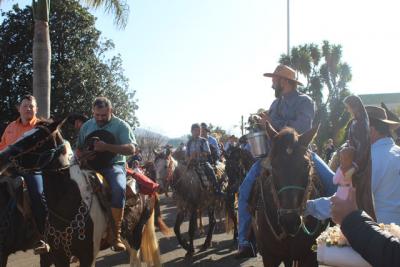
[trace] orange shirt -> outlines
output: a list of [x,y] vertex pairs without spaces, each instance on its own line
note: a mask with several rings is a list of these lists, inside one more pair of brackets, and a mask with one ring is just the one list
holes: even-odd
[[11,144],[13,144],[18,138],[22,136],[22,134],[34,128],[36,123],[38,122],[38,119],[35,117],[25,125],[23,125],[20,118],[10,123],[5,130],[1,138],[0,147],[0,151],[4,149]]

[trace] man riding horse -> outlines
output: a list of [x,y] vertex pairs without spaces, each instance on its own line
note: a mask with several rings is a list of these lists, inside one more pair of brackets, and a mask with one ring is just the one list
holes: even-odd
[[[267,73],[263,76],[272,78],[272,87],[275,91],[276,98],[271,105],[268,113],[261,113],[258,122],[263,129],[265,129],[266,122],[270,123],[278,131],[286,127],[294,128],[299,134],[301,134],[311,129],[315,113],[315,108],[313,100],[308,96],[297,91],[297,86],[302,84],[297,80],[295,71],[291,68],[285,65],[279,65],[273,73]],[[242,183],[239,190],[239,250],[235,257],[239,259],[256,256],[255,250],[252,243],[248,239],[248,235],[251,222],[251,217],[247,207],[252,187],[257,177],[261,174],[262,164],[262,158],[255,162]],[[329,192],[334,190],[331,180],[332,172],[326,164],[314,153],[312,153],[314,163],[318,173],[321,177],[325,189]]]
[[[36,116],[37,112],[37,100],[31,95],[26,95],[21,98],[21,100],[17,106],[20,117],[16,120],[10,123],[5,130],[1,139],[0,146],[0,151],[2,151],[21,137],[25,133],[33,129],[39,120]],[[28,173],[17,173],[24,177],[24,180],[27,186],[31,202],[31,206],[36,225],[40,234],[43,236],[44,232],[46,213],[46,208],[42,198],[43,194],[43,182],[41,172],[30,172]],[[41,254],[49,251],[49,246],[44,241],[40,241],[34,248],[34,254]]]
[[221,155],[221,151],[219,147],[217,139],[209,134],[210,132],[210,130],[205,122],[201,123],[201,137],[205,138],[208,142],[210,147],[211,154],[210,163],[215,164],[220,159]]
[[110,152],[117,155],[112,158],[110,166],[105,166],[98,171],[105,177],[111,189],[111,210],[115,225],[115,240],[114,249],[117,251],[122,251],[126,249],[120,238],[121,229],[121,225],[123,217],[123,210],[125,203],[126,179],[126,160],[125,156],[133,155],[135,151],[136,140],[132,130],[128,123],[117,117],[113,113],[112,105],[109,99],[105,97],[97,97],[93,103],[93,118],[89,120],[81,127],[77,143],[78,156],[84,148],[86,138],[95,131],[100,130],[104,130],[110,132],[115,138],[115,144],[109,144],[99,140],[96,140],[93,145],[94,151],[101,152]]
[[196,166],[196,164],[200,165],[203,169],[206,175],[213,185],[215,190],[215,195],[220,195],[222,194],[220,186],[217,181],[215,173],[211,165],[208,161],[208,159],[211,153],[208,141],[204,138],[200,136],[200,130],[201,132],[200,126],[197,122],[191,126],[191,131],[192,135],[191,139],[187,143],[186,155],[187,161],[191,166]]

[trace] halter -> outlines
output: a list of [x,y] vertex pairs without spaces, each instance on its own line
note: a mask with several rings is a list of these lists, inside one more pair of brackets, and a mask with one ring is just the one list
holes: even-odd
[[[312,182],[312,178],[314,174],[314,167],[311,165],[307,183],[306,187],[291,185],[285,186],[277,191],[273,183],[273,177],[272,166],[269,165],[267,169],[269,171],[269,175],[266,180],[267,184],[270,188],[274,203],[277,209],[278,226],[282,232],[279,234],[276,232],[266,212],[266,205],[263,187],[262,181],[259,180],[264,216],[269,226],[271,231],[277,240],[281,241],[288,236],[295,237],[301,228],[305,234],[311,236],[315,234],[318,230],[321,224],[318,219],[317,224],[313,231],[309,231],[305,224],[303,215],[305,210],[307,200],[314,186]],[[279,198],[279,194],[288,190],[295,190],[304,191],[302,201],[298,207],[294,208],[287,209],[282,207]],[[283,227],[280,226],[279,218],[283,215],[289,214],[294,213],[300,216],[300,224],[295,234],[288,234]]]
[[[45,131],[49,134],[46,138],[38,142],[30,148],[26,150],[22,150],[14,145],[10,145],[9,148],[18,152],[20,152],[15,156],[11,156],[10,159],[12,166],[16,168],[19,172],[24,173],[35,171],[39,171],[42,170],[51,163],[52,163],[55,158],[65,149],[66,142],[61,136],[62,143],[59,145],[57,145],[55,139],[55,135],[59,135],[59,129],[57,128],[51,133],[48,128],[43,126],[39,126],[35,127]],[[19,162],[19,158],[28,154],[35,155],[39,156],[35,164],[36,167],[28,168],[23,167]],[[41,153],[33,152],[34,151],[41,147],[48,142],[52,137],[54,141],[55,148],[49,150]],[[69,168],[69,165],[66,165],[59,168],[51,169],[45,169],[48,171],[58,171],[63,170]],[[39,165],[39,164],[43,159],[47,159],[43,163]]]

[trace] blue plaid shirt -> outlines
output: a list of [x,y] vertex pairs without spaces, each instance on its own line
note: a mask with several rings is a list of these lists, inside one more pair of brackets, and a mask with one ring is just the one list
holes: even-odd
[[[188,141],[186,151],[186,156],[189,157],[195,153],[206,153],[210,154],[211,153],[208,141],[204,138],[202,137],[198,137],[200,138],[192,138]],[[201,159],[200,157],[199,160],[207,160],[207,157],[203,155],[200,155]]]
[[296,89],[287,95],[282,96],[274,100],[269,110],[269,114],[272,121],[272,125],[275,129],[280,130],[286,126],[294,128],[299,134],[301,134],[312,128],[312,123],[314,118],[315,112],[315,108],[313,100],[309,96],[299,93]]

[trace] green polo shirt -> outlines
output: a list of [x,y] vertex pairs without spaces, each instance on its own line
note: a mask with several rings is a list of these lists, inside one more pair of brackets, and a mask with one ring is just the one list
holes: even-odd
[[[94,118],[89,120],[83,124],[80,130],[77,142],[77,148],[82,150],[86,137],[96,130],[104,130],[108,131],[114,135],[116,141],[116,145],[132,144],[136,146],[136,140],[133,132],[131,128],[128,123],[117,117],[113,115],[110,121],[102,127],[98,126]],[[113,158],[112,163],[115,164],[125,164],[127,158],[123,155],[118,154]]]

